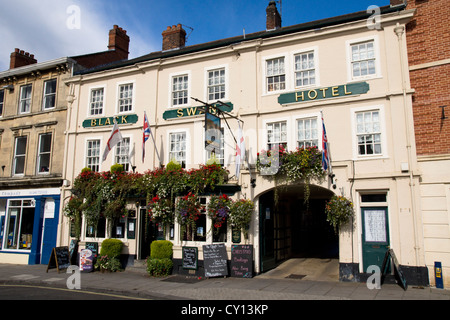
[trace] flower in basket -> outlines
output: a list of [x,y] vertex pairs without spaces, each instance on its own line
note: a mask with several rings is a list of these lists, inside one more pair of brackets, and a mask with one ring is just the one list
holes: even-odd
[[149,207],[148,211],[150,219],[159,223],[168,224],[173,222],[173,213],[171,203],[169,199],[160,198],[157,194],[151,201],[148,206]]
[[223,194],[219,196],[215,195],[211,196],[208,206],[208,212],[207,210],[208,215],[211,219],[214,227],[217,232],[222,227],[223,223],[227,220],[232,202],[230,198],[227,195]]
[[350,200],[342,196],[333,195],[329,202],[325,205],[325,211],[327,215],[327,220],[333,227],[336,233],[338,228],[342,225],[348,222],[353,215],[354,215],[354,211],[353,204]]
[[178,199],[176,211],[178,220],[183,230],[187,226],[191,226],[194,230],[196,222],[199,218],[200,214],[201,205],[196,195],[190,192],[188,194]]
[[248,230],[252,216],[255,207],[253,201],[245,199],[242,199],[232,203],[229,214],[230,221],[233,227],[240,229],[244,234],[244,238],[248,240]]

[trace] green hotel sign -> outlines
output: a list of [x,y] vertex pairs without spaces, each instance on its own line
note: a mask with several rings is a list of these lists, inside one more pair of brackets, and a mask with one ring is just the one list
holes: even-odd
[[278,98],[278,103],[283,105],[284,104],[297,103],[301,102],[314,101],[324,99],[328,99],[355,95],[366,94],[369,90],[369,84],[366,82],[361,82],[359,83],[354,83],[329,87],[319,88],[282,94]]
[[99,127],[111,126],[114,125],[114,121],[115,119],[118,125],[128,124],[132,124],[137,123],[138,119],[138,115],[134,114],[126,114],[128,115],[123,115],[111,117],[98,118],[88,119],[84,120],[82,124],[84,128]]
[[[168,110],[163,113],[163,116],[164,120],[172,119],[177,118],[181,118],[193,116],[200,115],[204,114],[204,110],[205,111],[203,106],[200,106],[196,107],[191,107],[175,109]],[[215,108],[227,112],[231,112],[233,109],[233,104],[231,103],[225,103],[229,106],[220,105],[222,104],[216,104],[212,106],[216,108],[209,107],[209,113],[215,114],[216,112]]]

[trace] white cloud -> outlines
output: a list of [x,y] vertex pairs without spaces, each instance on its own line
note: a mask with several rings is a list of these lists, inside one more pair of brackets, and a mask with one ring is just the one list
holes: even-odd
[[115,23],[127,30],[131,38],[130,51],[130,57],[148,53],[152,47],[152,43],[146,43],[139,35],[139,31],[128,30],[126,26],[119,25],[118,20],[123,21],[123,17],[118,16],[114,17],[106,9],[108,1],[95,1],[81,0],[77,1],[65,0],[41,0],[37,1],[23,0],[15,0],[4,6],[0,12],[0,72],[9,69],[10,54],[17,48],[35,55],[38,62],[42,62],[62,57],[79,55],[108,50],[108,32]]

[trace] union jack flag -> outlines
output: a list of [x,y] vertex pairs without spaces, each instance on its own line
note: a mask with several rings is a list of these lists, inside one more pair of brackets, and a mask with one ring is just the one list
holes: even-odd
[[322,124],[323,128],[322,137],[322,165],[325,171],[329,170],[330,168],[330,160],[328,146],[328,141],[325,126],[322,112],[321,111]]
[[148,139],[151,133],[150,131],[150,127],[147,116],[145,110],[144,113],[144,118],[143,131],[143,135],[142,154],[142,162],[144,162],[145,154],[145,143]]

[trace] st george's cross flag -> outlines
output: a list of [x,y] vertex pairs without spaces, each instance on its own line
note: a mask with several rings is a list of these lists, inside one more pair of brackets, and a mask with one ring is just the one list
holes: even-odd
[[323,128],[322,133],[322,166],[325,171],[330,171],[331,169],[330,163],[330,159],[328,147],[328,141],[325,126],[322,112],[321,111],[322,125]]
[[239,179],[240,171],[241,164],[243,164],[245,160],[245,143],[241,127],[240,122],[238,122],[239,127],[238,132],[238,138],[236,148],[236,165],[236,171],[235,175],[237,179]]
[[120,142],[122,141],[122,136],[119,129],[118,125],[116,121],[114,121],[114,126],[113,126],[110,138],[109,138],[106,146],[104,151],[102,161],[105,161],[111,149]]
[[145,152],[145,144],[146,142],[149,138],[151,133],[150,131],[150,127],[147,116],[145,110],[144,112],[144,118],[143,131],[143,135],[142,154],[142,161],[144,164]]

